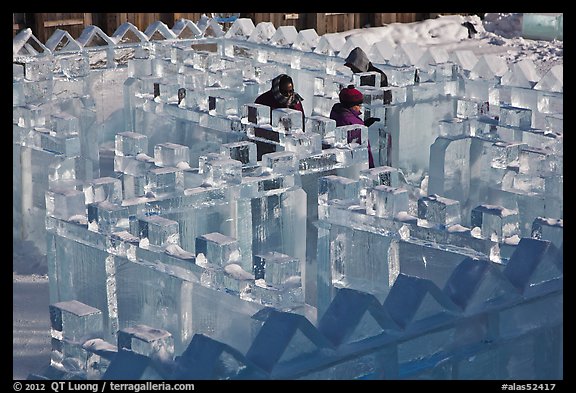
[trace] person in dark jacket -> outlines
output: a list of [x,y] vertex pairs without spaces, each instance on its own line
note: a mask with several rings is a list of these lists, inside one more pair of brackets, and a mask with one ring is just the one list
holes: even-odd
[[283,108],[288,108],[301,111],[304,117],[304,110],[301,102],[303,99],[299,94],[294,91],[294,86],[292,78],[285,74],[280,74],[272,80],[272,84],[271,89],[265,92],[256,98],[255,103],[268,106],[272,109]]
[[372,71],[377,72],[381,74],[381,83],[380,87],[388,87],[388,80],[387,76],[383,71],[376,67],[369,61],[368,57],[364,51],[359,47],[355,47],[349,54],[345,60],[345,65],[351,69],[353,73],[368,72]]
[[[372,117],[363,121],[361,117],[361,106],[363,102],[363,94],[352,85],[351,85],[342,89],[339,94],[339,103],[334,104],[330,113],[330,118],[336,120],[336,126],[354,125],[355,124],[364,125],[368,127],[381,119]],[[348,144],[355,141],[360,143],[361,130],[355,130],[350,132],[348,138]],[[374,168],[374,161],[369,141],[367,142],[368,150],[369,168]]]

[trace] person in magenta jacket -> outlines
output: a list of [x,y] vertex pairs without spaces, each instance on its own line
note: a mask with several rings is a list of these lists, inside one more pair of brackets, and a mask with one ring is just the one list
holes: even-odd
[[[339,94],[339,103],[334,104],[330,113],[330,118],[336,120],[336,126],[352,125],[356,124],[369,126],[381,119],[375,118],[369,118],[363,121],[361,117],[361,106],[363,102],[363,94],[352,85],[349,86],[342,89]],[[360,143],[361,134],[360,130],[353,130],[348,137],[348,144],[356,140]],[[369,168],[374,168],[374,162],[369,140],[368,142],[368,150]]]

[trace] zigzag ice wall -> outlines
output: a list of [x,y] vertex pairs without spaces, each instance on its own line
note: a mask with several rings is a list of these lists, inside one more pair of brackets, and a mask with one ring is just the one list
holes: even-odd
[[[210,379],[333,379],[561,379],[563,374],[563,248],[562,65],[534,81],[527,62],[507,67],[496,55],[477,58],[464,50],[451,55],[402,44],[388,53],[383,42],[366,49],[388,76],[390,87],[380,89],[378,73],[351,74],[342,61],[357,43],[317,34],[238,18],[226,33],[213,19],[180,20],[171,28],[157,22],[142,33],[127,22],[111,38],[92,25],[76,40],[60,30],[43,45],[26,29],[14,38],[13,147],[14,239],[29,240],[48,257],[53,347],[51,365],[39,378]],[[354,82],[365,94],[364,116],[380,117],[379,123],[361,128],[361,143],[346,143],[350,127],[338,127],[327,117],[341,87]],[[290,74],[304,99],[305,119],[295,110],[271,110],[252,102],[280,72]],[[371,143],[377,168],[367,168],[367,141]]]

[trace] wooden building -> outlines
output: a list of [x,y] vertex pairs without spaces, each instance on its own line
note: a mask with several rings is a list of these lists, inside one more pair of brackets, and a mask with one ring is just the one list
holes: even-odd
[[[122,23],[129,22],[135,25],[139,30],[144,31],[152,22],[163,21],[170,29],[178,19],[184,18],[197,22],[203,14],[211,17],[213,13],[202,12],[198,13],[13,13],[13,37],[24,28],[31,28],[32,32],[41,42],[45,42],[58,29],[65,30],[74,38],[78,38],[86,26],[92,25],[99,26],[107,35],[112,35]],[[259,22],[272,22],[275,27],[293,25],[298,31],[311,28],[315,29],[319,35],[345,31],[359,28],[381,26],[392,23],[409,23],[437,17],[440,13],[238,13],[234,16],[244,18],[250,18],[256,26]]]

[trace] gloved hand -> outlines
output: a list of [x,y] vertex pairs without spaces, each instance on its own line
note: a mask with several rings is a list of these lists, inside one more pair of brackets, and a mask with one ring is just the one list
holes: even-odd
[[370,127],[372,124],[381,120],[380,118],[372,117],[365,119],[364,122],[365,126]]

